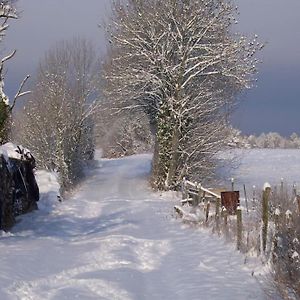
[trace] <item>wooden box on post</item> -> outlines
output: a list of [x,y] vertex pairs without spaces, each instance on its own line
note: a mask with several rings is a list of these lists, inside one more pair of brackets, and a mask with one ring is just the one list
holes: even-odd
[[236,214],[237,209],[240,204],[239,193],[239,191],[224,191],[226,192],[221,192],[221,206],[226,208],[227,212],[232,215]]

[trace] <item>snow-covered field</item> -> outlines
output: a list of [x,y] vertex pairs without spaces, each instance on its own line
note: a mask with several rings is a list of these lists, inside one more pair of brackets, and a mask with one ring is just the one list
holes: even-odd
[[[58,299],[129,299],[144,300],[178,299],[187,300],[210,299],[266,299],[251,266],[244,263],[244,257],[234,250],[234,245],[226,244],[223,240],[202,229],[182,225],[181,221],[172,217],[173,207],[179,201],[173,193],[160,195],[152,192],[147,185],[151,155],[140,155],[118,160],[99,160],[97,166],[88,172],[88,177],[69,199],[62,202],[57,201],[58,187],[55,175],[39,171],[39,180],[42,196],[39,206],[39,210],[19,218],[18,224],[8,233],[3,233],[0,239],[0,299]],[[247,152],[236,171],[236,178],[248,184],[261,184],[267,180],[277,182],[281,176],[296,182],[300,178],[300,154],[295,151],[255,151]]]
[[252,149],[250,150],[238,149],[233,150],[222,153],[221,158],[229,159],[233,161],[234,168],[229,174],[227,165],[220,171],[224,176],[227,188],[231,185],[230,180],[232,176],[240,190],[244,183],[248,189],[252,189],[253,185],[258,189],[262,190],[264,183],[269,182],[272,186],[279,185],[283,178],[284,183],[290,186],[296,184],[300,190],[300,149]]

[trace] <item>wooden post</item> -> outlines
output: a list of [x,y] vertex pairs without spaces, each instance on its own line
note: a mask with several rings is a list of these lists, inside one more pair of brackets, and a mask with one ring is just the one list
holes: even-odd
[[242,244],[242,211],[240,207],[238,207],[236,213],[237,211],[237,250],[241,250]]
[[280,196],[283,197],[284,191],[284,180],[285,179],[281,178],[280,191]]
[[208,201],[206,207],[206,222],[208,222],[209,218],[210,203],[210,201]]
[[219,218],[220,214],[221,200],[222,199],[218,198],[216,200],[216,212],[215,217],[216,219]]
[[216,200],[216,213],[215,217],[216,225],[216,229],[219,235],[220,233],[220,212],[221,204],[221,200],[222,199],[218,198]]
[[[194,207],[198,206],[199,203],[198,192],[197,190],[197,194],[195,195],[193,195],[193,205]],[[195,189],[198,190],[198,185],[197,181],[196,183],[195,181]]]
[[227,233],[229,233],[228,230],[228,213],[226,208],[224,207],[223,206],[222,213],[224,220],[224,225],[223,223],[225,236],[227,238],[229,234]]
[[227,226],[228,224],[228,213],[226,208],[224,206],[222,210],[222,211],[224,219],[224,226]]
[[295,182],[293,184],[293,196],[296,197],[297,197],[297,186]]
[[300,196],[296,196],[298,207],[298,213],[300,217]]
[[231,178],[231,190],[234,191],[234,178]]
[[280,215],[281,213],[279,208],[276,208],[274,214],[274,221],[276,230],[280,229],[279,228],[280,220]]
[[289,210],[287,210],[285,214],[285,219],[286,217],[285,221],[286,221],[287,228],[291,228],[292,226],[292,212]]
[[247,213],[249,213],[248,206],[248,201],[247,196],[245,183],[243,186],[244,190],[244,194],[245,198],[246,209]]
[[271,190],[271,188],[269,184],[265,184],[264,187],[262,203],[262,224],[263,222],[262,229],[262,248],[263,252],[265,252],[267,243],[268,223],[269,219],[269,198]]
[[256,187],[257,186],[253,185],[253,191],[252,206],[253,211],[255,209],[256,199]]
[[182,198],[184,201],[185,197],[185,177],[183,177],[182,186],[181,185]]
[[201,200],[203,200],[201,196],[201,191],[202,193],[201,188],[201,183],[199,183],[197,187],[198,191],[198,201],[200,204]]

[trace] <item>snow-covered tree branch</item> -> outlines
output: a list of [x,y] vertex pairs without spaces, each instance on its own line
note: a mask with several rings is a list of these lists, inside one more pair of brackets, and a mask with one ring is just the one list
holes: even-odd
[[[23,91],[24,86],[26,82],[29,78],[29,75],[25,77],[20,86],[11,104],[8,97],[4,91],[4,63],[13,58],[16,53],[16,50],[13,50],[12,52],[4,57],[0,61],[0,144],[5,143],[8,139],[10,133],[11,121],[11,114],[14,107],[16,103],[17,99],[30,93],[29,91]],[[0,4],[0,22],[2,22],[0,25],[0,43],[4,37],[9,26],[7,23],[9,19],[16,19],[18,18],[16,10],[12,5],[12,1],[2,1]]]
[[58,171],[61,178],[62,188],[67,188],[82,175],[84,161],[93,158],[94,149],[93,128],[93,116],[97,109],[96,73],[98,62],[92,44],[84,39],[73,39],[75,40],[61,42],[47,53],[41,62],[37,75],[36,86],[25,108],[25,118],[23,126],[21,140],[30,149],[37,159],[38,164],[44,168]]
[[167,189],[176,185],[183,175],[198,173],[201,178],[210,176],[214,172],[212,157],[224,143],[226,138],[225,131],[228,116],[236,102],[236,95],[242,90],[250,86],[258,62],[254,55],[262,46],[254,39],[250,42],[244,37],[232,33],[232,25],[235,21],[236,9],[230,1],[200,0],[175,1],[171,0],[129,0],[125,5],[123,1],[114,1],[114,14],[111,24],[107,26],[108,36],[111,46],[109,52],[110,56],[104,67],[105,71],[104,77],[106,82],[105,95],[117,108],[138,106],[146,112],[156,132],[156,144],[153,165],[153,185],[160,189]]

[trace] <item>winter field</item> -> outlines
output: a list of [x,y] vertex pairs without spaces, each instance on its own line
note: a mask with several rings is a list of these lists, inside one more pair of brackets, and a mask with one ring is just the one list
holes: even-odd
[[231,150],[233,151],[224,152],[221,156],[221,158],[233,160],[234,168],[229,173],[225,163],[225,167],[221,168],[220,172],[223,176],[227,187],[230,187],[230,178],[233,177],[239,189],[242,190],[242,186],[244,183],[249,191],[255,186],[257,190],[262,190],[265,182],[272,184],[270,186],[279,185],[282,179],[289,187],[295,184],[300,187],[300,149],[250,149],[252,150],[243,149]]
[[[38,211],[19,217],[17,225],[9,233],[2,233],[0,244],[1,259],[0,282],[0,299],[129,299],[180,299],[184,300],[209,299],[268,299],[262,289],[263,271],[259,263],[255,261],[245,264],[243,255],[235,251],[235,245],[229,244],[206,230],[182,224],[181,220],[173,217],[173,207],[180,201],[174,193],[161,194],[153,193],[147,185],[151,159],[151,155],[140,155],[118,160],[101,160],[99,154],[96,166],[88,171],[87,178],[68,199],[62,202],[57,201],[58,187],[56,176],[39,170],[38,177],[41,193]],[[239,184],[262,186],[264,182],[279,183],[281,176],[291,183],[300,181],[300,153],[296,150],[249,150],[243,153],[238,152],[240,158],[238,166],[230,176],[234,176]]]

